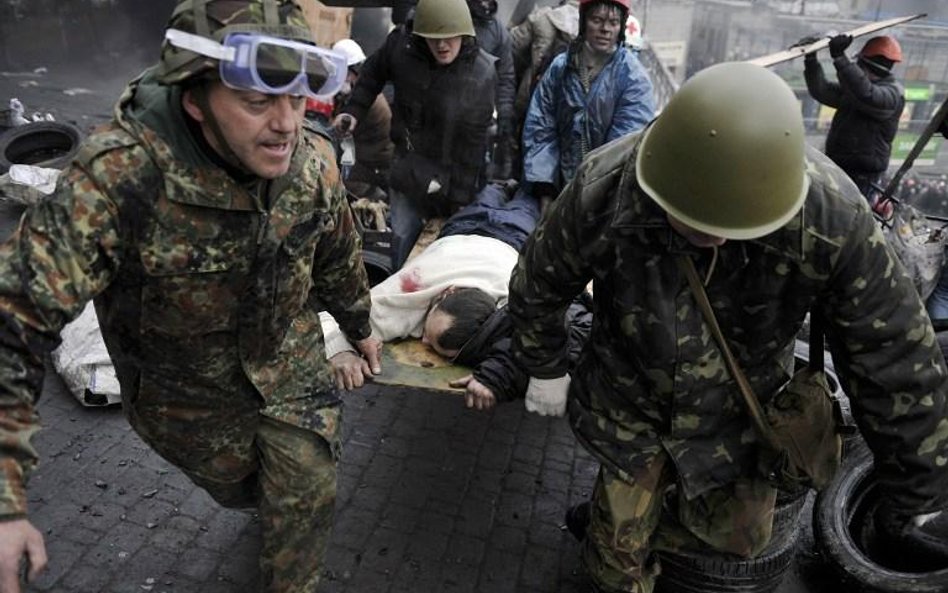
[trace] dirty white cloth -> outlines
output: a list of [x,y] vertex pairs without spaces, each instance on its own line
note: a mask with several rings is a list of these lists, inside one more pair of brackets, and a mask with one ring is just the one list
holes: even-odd
[[[426,313],[432,299],[450,286],[479,288],[491,295],[501,307],[506,300],[510,276],[519,255],[514,248],[500,240],[477,235],[453,235],[436,240],[400,270],[371,289],[372,303],[370,318],[373,337],[385,342],[400,338],[421,337]],[[328,359],[342,351],[355,351],[331,316],[324,312],[320,314]]]

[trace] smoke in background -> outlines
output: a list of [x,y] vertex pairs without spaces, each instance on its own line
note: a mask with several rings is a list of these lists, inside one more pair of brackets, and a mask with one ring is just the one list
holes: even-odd
[[115,75],[117,68],[125,64],[140,66],[153,62],[157,59],[162,33],[175,2],[171,0],[0,0],[0,71],[21,71],[44,67],[52,69],[66,67],[101,75]]

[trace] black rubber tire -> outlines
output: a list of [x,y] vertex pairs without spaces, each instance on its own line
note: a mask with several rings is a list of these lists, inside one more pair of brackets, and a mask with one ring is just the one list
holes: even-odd
[[671,553],[663,552],[659,554],[663,573],[658,578],[656,592],[661,593],[771,593],[779,587],[794,558],[800,530],[799,516],[806,502],[805,493],[777,505],[774,517],[774,538],[761,555],[751,559],[742,559],[729,556],[691,553],[687,552]]
[[381,282],[390,276],[394,270],[390,256],[373,251],[363,249],[362,254],[365,269],[368,276],[370,286],[374,286]]
[[0,136],[0,174],[7,172],[12,164],[23,164],[60,169],[66,167],[78,151],[82,138],[82,134],[79,129],[72,125],[59,122],[42,121],[29,123],[9,129]]
[[876,562],[863,551],[854,536],[853,529],[862,524],[865,513],[874,500],[875,489],[871,475],[873,464],[871,454],[864,443],[852,448],[845,458],[838,474],[828,487],[818,494],[814,507],[813,528],[817,548],[849,592],[858,593],[945,593],[948,589],[948,568],[931,572],[919,573],[903,572],[891,569]]

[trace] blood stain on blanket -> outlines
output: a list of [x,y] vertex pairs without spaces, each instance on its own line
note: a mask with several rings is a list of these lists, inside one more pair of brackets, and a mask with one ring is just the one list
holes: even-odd
[[400,282],[402,293],[409,293],[416,292],[422,289],[423,285],[419,271],[417,268],[413,268],[400,275]]

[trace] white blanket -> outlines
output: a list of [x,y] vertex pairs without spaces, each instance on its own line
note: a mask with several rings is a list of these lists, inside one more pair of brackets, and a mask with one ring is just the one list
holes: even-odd
[[[425,315],[432,299],[450,286],[479,288],[491,295],[501,307],[506,301],[510,276],[518,257],[517,251],[508,244],[493,238],[471,235],[455,235],[436,240],[421,253],[409,261],[402,269],[372,288],[372,306],[370,318],[373,336],[384,342],[401,338],[422,336]],[[328,359],[342,351],[354,350],[333,318],[323,311],[320,315],[324,334]]]

